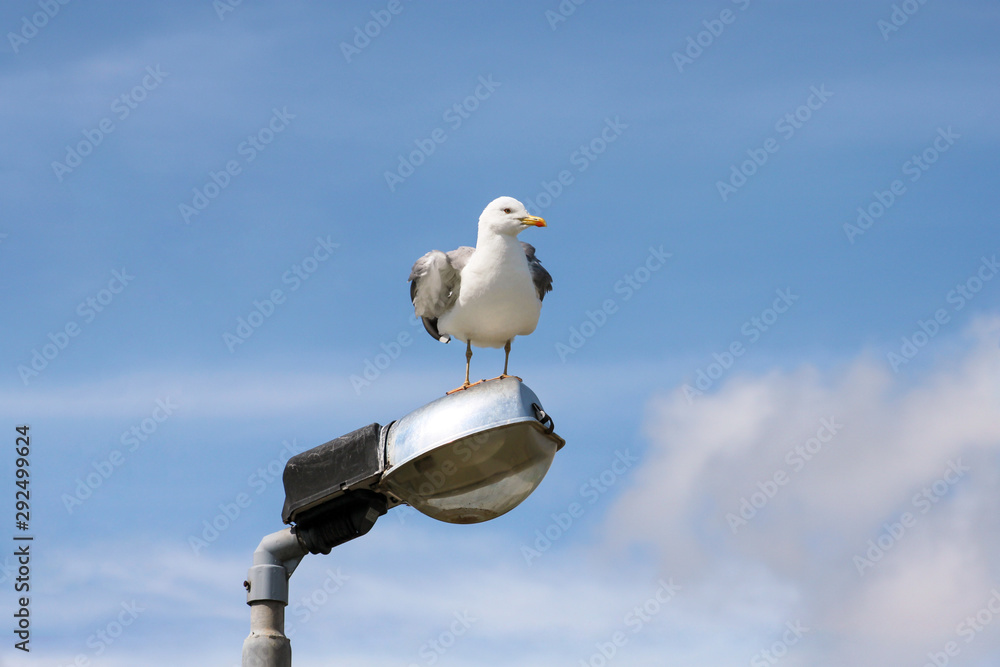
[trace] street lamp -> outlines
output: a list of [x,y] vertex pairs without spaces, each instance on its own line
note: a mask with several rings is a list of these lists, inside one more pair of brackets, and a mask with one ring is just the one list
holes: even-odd
[[387,425],[371,424],[288,459],[283,476],[285,496],[281,519],[292,526],[264,537],[254,554],[245,585],[251,612],[251,631],[243,646],[243,667],[291,667],[291,645],[284,633],[284,609],[288,601],[288,579],[306,553],[329,553],[333,547],[367,533],[380,516],[396,505],[407,504],[432,518],[452,523],[477,523],[500,516],[517,506],[538,486],[565,441],[553,432],[554,424],[542,408],[538,397],[518,379],[511,377],[484,382],[436,400]]

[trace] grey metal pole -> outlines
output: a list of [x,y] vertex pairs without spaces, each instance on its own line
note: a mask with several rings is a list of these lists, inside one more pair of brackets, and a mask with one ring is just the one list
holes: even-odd
[[291,667],[291,645],[284,633],[284,614],[288,599],[288,580],[307,551],[296,535],[293,528],[287,528],[264,537],[254,553],[253,562],[244,585],[247,590],[247,602],[251,609],[251,632],[243,644],[242,667]]

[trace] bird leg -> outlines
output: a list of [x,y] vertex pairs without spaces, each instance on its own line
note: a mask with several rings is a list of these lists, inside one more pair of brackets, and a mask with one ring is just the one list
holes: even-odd
[[506,342],[504,347],[505,353],[505,363],[503,373],[499,376],[495,378],[491,378],[494,380],[499,379],[504,379],[509,377],[513,377],[519,381],[522,381],[520,377],[508,375],[508,369],[509,355],[511,347],[511,339]]
[[465,380],[461,386],[445,393],[448,395],[466,389],[475,384],[479,384],[479,382],[475,383],[470,383],[470,377],[469,379],[471,359],[473,355],[471,348],[471,338],[467,343],[466,359],[467,361],[466,365]]
[[470,369],[471,359],[473,355],[471,348],[471,338],[467,342],[466,360],[467,360],[465,376],[465,380],[463,386],[466,387],[470,386]]

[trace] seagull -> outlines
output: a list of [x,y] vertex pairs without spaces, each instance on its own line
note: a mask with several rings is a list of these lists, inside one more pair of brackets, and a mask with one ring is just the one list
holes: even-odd
[[409,275],[411,300],[429,335],[446,344],[453,336],[467,344],[465,382],[448,394],[470,387],[469,372],[473,346],[505,349],[504,373],[495,379],[512,377],[507,375],[511,342],[515,336],[532,334],[537,325],[543,298],[552,288],[552,278],[535,256],[535,247],[517,240],[518,234],[529,227],[547,227],[544,218],[529,215],[521,201],[505,196],[491,201],[480,215],[476,248],[463,246],[446,253],[438,250],[430,251],[415,262]]

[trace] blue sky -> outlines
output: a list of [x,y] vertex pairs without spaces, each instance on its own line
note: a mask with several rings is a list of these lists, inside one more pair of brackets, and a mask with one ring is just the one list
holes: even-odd
[[[555,280],[535,334],[515,341],[510,366],[540,396],[567,444],[536,493],[508,515],[478,526],[450,526],[401,508],[385,516],[365,538],[304,562],[293,578],[289,616],[296,664],[597,665],[613,644],[611,665],[771,664],[764,651],[784,665],[922,665],[938,653],[969,667],[996,663],[1000,648],[989,600],[1000,584],[997,495],[1000,305],[998,206],[1000,8],[986,1],[797,3],[757,0],[668,3],[270,3],[8,3],[0,11],[0,131],[5,149],[0,157],[0,430],[13,445],[17,424],[32,427],[32,653],[0,647],[4,665],[69,665],[80,656],[102,665],[237,664],[249,617],[241,583],[259,538],[280,528],[280,470],[288,456],[374,421],[386,424],[462,381],[463,349],[434,342],[413,319],[405,277],[424,251],[474,244],[478,214],[497,195],[517,196],[550,225],[523,233]],[[492,377],[502,369],[502,352],[481,349],[472,359],[473,376]],[[191,546],[213,521],[227,526],[201,548]],[[2,574],[6,607],[14,606],[9,557]],[[14,455],[3,461],[12,498]],[[565,526],[573,502],[584,511]]]

